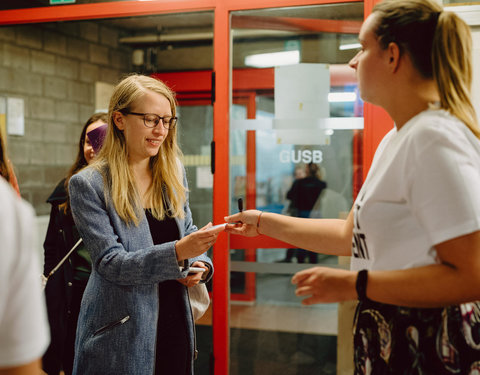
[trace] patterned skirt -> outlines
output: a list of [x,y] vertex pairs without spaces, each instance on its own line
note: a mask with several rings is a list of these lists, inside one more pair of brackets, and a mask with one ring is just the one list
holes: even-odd
[[355,374],[422,375],[437,375],[450,374],[480,375],[480,302],[475,302],[441,308],[410,308],[384,304],[370,301],[359,303],[355,316],[354,329],[354,348]]

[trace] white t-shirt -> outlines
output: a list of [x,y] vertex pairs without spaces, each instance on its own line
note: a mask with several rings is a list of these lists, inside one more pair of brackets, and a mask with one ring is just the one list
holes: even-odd
[[464,124],[443,110],[427,110],[412,118],[398,132],[395,127],[383,139],[376,152],[371,168],[354,205],[354,227],[352,245],[351,269],[387,270],[412,268],[437,263],[436,251],[433,245],[476,231],[480,229],[480,142]]
[[17,366],[29,363],[43,355],[49,343],[49,332],[45,306],[40,277],[41,271],[38,256],[35,250],[35,226],[33,209],[30,205],[18,198],[6,181],[0,178],[0,311],[0,368]]

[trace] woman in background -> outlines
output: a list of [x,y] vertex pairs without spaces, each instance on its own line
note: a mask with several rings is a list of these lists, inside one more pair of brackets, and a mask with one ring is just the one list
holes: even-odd
[[[43,370],[50,375],[57,375],[63,370],[66,375],[72,374],[74,351],[75,335],[81,299],[91,270],[91,262],[83,242],[71,255],[58,271],[50,277],[45,290],[48,314],[51,332],[51,343],[43,358]],[[93,159],[95,154],[87,133],[107,123],[107,113],[96,113],[88,119],[83,128],[79,140],[76,160],[68,172],[66,177],[60,181],[47,201],[52,205],[49,224],[44,244],[44,275],[48,276],[52,270],[77,242],[80,238],[72,218],[67,189],[71,176],[89,164]]]

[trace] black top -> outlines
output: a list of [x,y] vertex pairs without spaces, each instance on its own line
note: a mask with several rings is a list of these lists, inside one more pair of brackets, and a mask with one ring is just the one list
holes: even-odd
[[[43,358],[42,365],[45,372],[49,374],[58,374],[62,368],[67,375],[71,374],[73,366],[75,334],[81,301],[91,268],[90,259],[82,241],[82,243],[63,265],[50,277],[45,289],[45,294],[50,330],[51,342]],[[48,275],[51,271],[76,243],[80,237],[72,217],[70,213],[65,214],[64,210],[58,206],[67,201],[67,194],[65,188],[65,179],[63,179],[48,198],[47,202],[52,205],[48,227],[44,243],[44,275]]]
[[[59,223],[57,230],[59,230],[61,239],[68,248],[64,250],[64,254],[60,257],[54,259],[50,255],[51,250],[49,249],[48,238],[45,244],[45,257],[46,259],[44,269],[44,274],[47,275],[80,238],[72,216],[70,212],[65,215],[63,208],[58,207],[68,199],[65,187],[65,179],[63,179],[56,187],[50,196],[46,201],[52,205],[52,210],[56,211],[55,218]],[[73,271],[73,277],[74,283],[85,287],[91,272],[91,259],[87,251],[83,241],[70,256],[68,260]],[[72,232],[67,234],[70,230]]]
[[153,242],[155,245],[173,241],[178,240],[180,236],[177,224],[174,218],[169,217],[165,217],[164,220],[160,221],[154,218],[152,214],[150,209],[145,209],[146,216],[148,221]]
[[[187,374],[190,368],[189,363],[192,356],[188,340],[188,336],[186,316],[187,312],[183,297],[185,286],[181,284],[176,280],[169,280],[159,283],[159,311],[157,329],[157,342],[155,362],[155,374]],[[180,236],[176,221],[170,217],[166,217],[162,222],[153,217],[150,209],[146,209],[145,212],[148,221],[153,242],[155,245],[178,240]]]
[[323,189],[327,186],[325,182],[313,176],[309,176],[301,179],[295,180],[291,188],[287,194],[287,199],[291,200],[292,204],[297,210],[302,211],[311,211],[315,204],[315,203]]

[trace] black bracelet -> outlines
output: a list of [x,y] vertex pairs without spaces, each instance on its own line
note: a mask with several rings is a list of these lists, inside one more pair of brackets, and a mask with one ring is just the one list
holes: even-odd
[[356,285],[355,285],[358,297],[358,300],[362,302],[369,301],[371,300],[366,295],[367,288],[368,274],[368,270],[364,269],[358,272],[356,281]]

